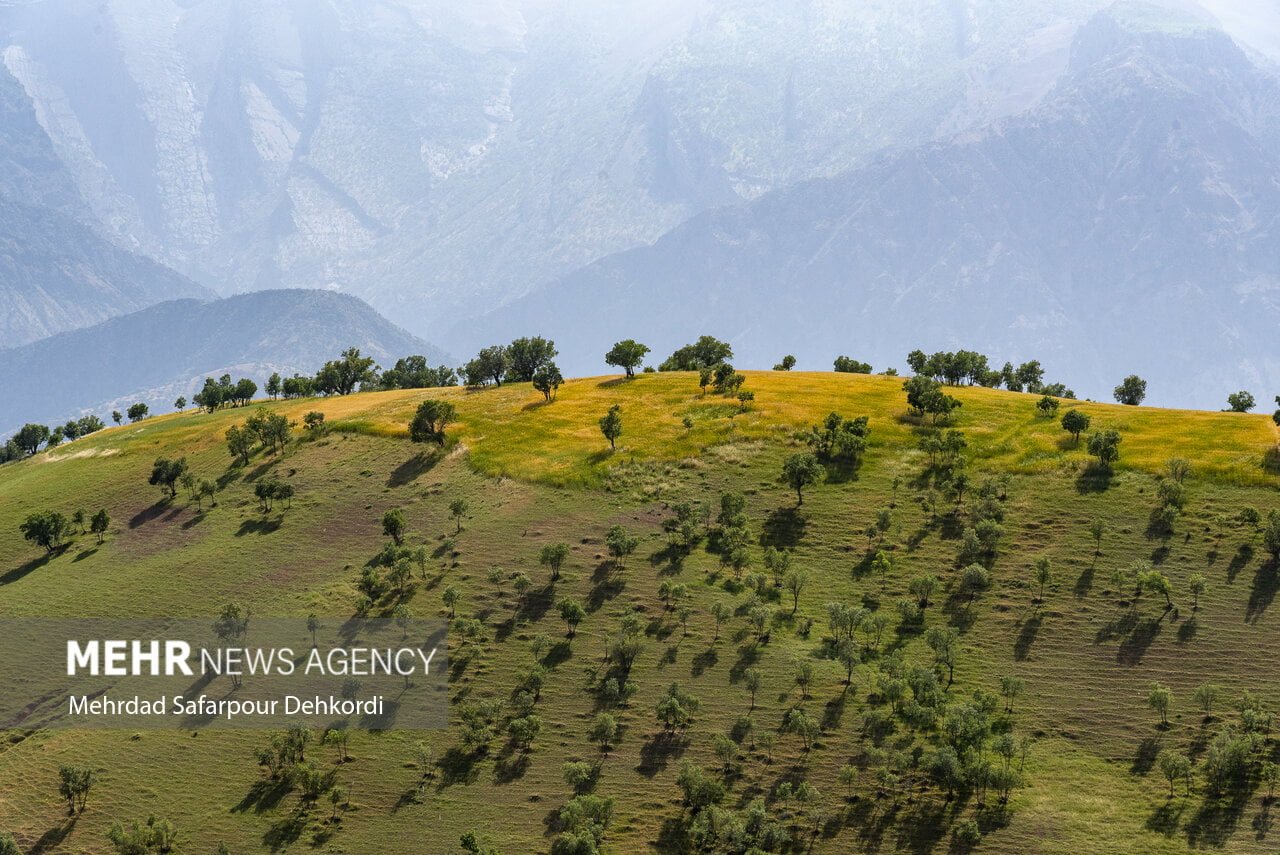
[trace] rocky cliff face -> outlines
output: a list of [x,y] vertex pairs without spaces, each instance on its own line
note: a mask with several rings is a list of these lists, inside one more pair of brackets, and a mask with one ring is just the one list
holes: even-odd
[[1220,31],[1194,25],[1158,26],[1141,14],[1098,15],[1074,38],[1067,72],[1036,109],[985,130],[882,159],[869,166],[767,195],[747,205],[701,215],[650,246],[604,259],[455,338],[502,338],[515,329],[537,330],[571,343],[564,361],[575,371],[597,367],[609,341],[631,334],[667,350],[704,331],[734,339],[744,363],[767,367],[789,350],[806,366],[826,368],[838,352],[897,366],[908,348],[979,347],[1002,359],[1039,358],[1083,395],[1106,396],[1122,375],[1135,371],[1151,379],[1151,401],[1221,407],[1227,393],[1243,386],[1268,395],[1280,382],[1280,366],[1270,342],[1280,312],[1280,255],[1275,248],[1280,202],[1280,87]]

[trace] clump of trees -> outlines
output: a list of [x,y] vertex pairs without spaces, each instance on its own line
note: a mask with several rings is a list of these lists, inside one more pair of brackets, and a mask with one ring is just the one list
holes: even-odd
[[866,449],[870,435],[869,418],[865,416],[847,418],[833,412],[827,416],[822,425],[815,425],[807,435],[805,439],[819,460],[824,463],[837,462],[848,464],[856,464]]
[[177,832],[172,822],[167,819],[151,815],[144,823],[132,822],[127,828],[118,821],[114,822],[106,835],[118,855],[147,855],[147,853],[169,853],[175,851]]
[[537,336],[516,339],[508,345],[495,345],[484,348],[460,369],[466,386],[480,387],[491,385],[500,386],[504,383],[532,382],[541,371],[544,377],[553,372],[557,377],[560,373],[553,360],[558,353],[553,341]]
[[456,409],[451,402],[437,399],[422,401],[409,424],[410,440],[416,443],[433,442],[440,446],[444,446],[446,428],[456,420]]
[[260,408],[241,425],[232,425],[226,432],[225,436],[229,451],[238,463],[245,466],[248,462],[256,445],[264,451],[274,454],[283,451],[287,445],[292,431],[296,424],[289,421],[283,414],[271,412],[265,408]]
[[314,382],[315,391],[322,395],[345,395],[353,393],[363,386],[377,384],[377,373],[374,358],[362,356],[358,348],[352,347],[342,352],[338,359],[326,362],[316,374]]
[[379,379],[379,387],[383,389],[407,389],[449,387],[457,385],[458,379],[457,372],[452,368],[442,365],[433,368],[429,366],[425,357],[421,355],[413,355],[398,359],[393,368],[384,370]]
[[694,343],[683,346],[675,351],[659,365],[658,371],[700,371],[706,368],[712,368],[733,358],[732,345],[708,335],[703,335]]
[[188,472],[188,465],[185,457],[172,459],[162,457],[155,460],[148,481],[150,485],[160,487],[168,499],[176,498],[178,481]]
[[948,385],[978,385],[995,388],[1002,386],[1011,391],[1046,395],[1057,398],[1075,399],[1075,393],[1060,383],[1045,384],[1044,371],[1038,360],[1031,360],[1016,367],[1007,361],[999,370],[990,367],[988,356],[973,351],[941,352],[926,354],[918,348],[907,355],[908,365],[916,376],[929,378]]
[[871,364],[859,361],[848,356],[840,355],[834,361],[834,372],[841,373],[872,374],[873,369]]
[[252,400],[258,389],[257,384],[248,377],[233,381],[230,374],[224,374],[216,381],[212,378],[206,378],[202,389],[192,396],[192,403],[211,413],[223,407],[245,406]]
[[72,532],[71,524],[65,515],[56,511],[39,511],[27,515],[23,522],[19,525],[19,529],[25,539],[43,548],[48,552],[54,552],[63,545]]
[[105,428],[104,422],[97,415],[88,415],[79,419],[69,420],[63,425],[50,428],[44,425],[35,423],[27,423],[0,447],[0,464],[25,458],[37,454],[43,445],[47,449],[54,449],[64,441],[70,442]]
[[939,420],[948,421],[954,411],[962,406],[961,402],[944,391],[940,382],[930,377],[919,375],[904,381],[903,388],[907,395],[908,408],[911,415],[918,417],[929,415],[935,425]]
[[66,800],[68,808],[68,815],[75,815],[83,812],[90,792],[97,779],[96,773],[91,768],[69,765],[61,765],[59,769],[59,794]]

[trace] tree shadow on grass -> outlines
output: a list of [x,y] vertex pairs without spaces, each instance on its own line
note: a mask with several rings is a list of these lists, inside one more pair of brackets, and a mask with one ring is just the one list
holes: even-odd
[[640,751],[640,761],[635,770],[647,778],[652,778],[667,767],[669,763],[680,758],[688,747],[690,741],[681,734],[662,731],[645,742]]
[[549,583],[540,589],[527,591],[519,603],[515,617],[516,622],[539,622],[551,607],[554,596],[554,583]]
[[29,855],[40,855],[60,851],[61,844],[74,828],[78,819],[78,815],[68,818],[59,824],[46,831],[30,848]]
[[1176,636],[1178,643],[1188,643],[1194,639],[1198,630],[1197,616],[1193,615],[1179,625]]
[[1227,567],[1227,579],[1228,583],[1232,583],[1238,575],[1252,559],[1254,552],[1253,547],[1249,544],[1242,544],[1233,556]]
[[857,480],[862,463],[861,458],[850,460],[842,458],[826,464],[826,482],[830,484],[841,484]]
[[1117,661],[1129,665],[1136,665],[1141,661],[1146,651],[1163,629],[1163,618],[1169,611],[1163,612],[1159,618],[1142,617],[1140,613],[1131,608],[1099,629],[1095,636],[1095,643],[1102,643],[1112,640],[1119,640],[1117,651]]
[[173,506],[168,498],[158,501],[138,512],[127,522],[130,529],[135,529],[162,516]]
[[708,647],[707,649],[695,655],[692,660],[691,669],[691,675],[694,677],[699,677],[706,671],[715,666],[718,660],[718,653],[715,647]]
[[1267,472],[1271,474],[1280,474],[1280,445],[1269,447],[1264,453],[1262,460],[1262,468]]
[[1077,492],[1081,494],[1100,493],[1106,492],[1111,486],[1114,475],[1112,469],[1102,468],[1095,464],[1086,467],[1076,479],[1075,484]]
[[389,487],[399,487],[411,483],[422,475],[434,468],[440,458],[439,453],[434,451],[422,451],[402,463],[391,472],[385,485]]
[[543,664],[548,670],[553,669],[562,664],[570,658],[572,654],[572,648],[570,642],[565,639],[553,645],[548,651],[543,658]]
[[658,573],[663,576],[676,575],[683,571],[684,561],[690,553],[690,546],[673,543],[669,543],[668,545],[650,555],[649,560],[650,565],[658,568]]
[[1095,576],[1096,568],[1096,555],[1095,560],[1081,572],[1074,585],[1073,592],[1076,598],[1083,598],[1088,595],[1092,588]]
[[1131,765],[1130,771],[1135,774],[1144,775],[1151,771],[1155,764],[1157,757],[1160,752],[1160,740],[1156,737],[1146,737],[1140,742]]
[[1261,808],[1252,821],[1251,825],[1255,833],[1255,839],[1260,841],[1265,839],[1271,831],[1274,820],[1271,810],[1273,802],[1273,798],[1263,797]]
[[73,560],[73,563],[88,559],[94,555],[99,551],[99,547],[95,545],[95,546],[89,549],[79,551]]
[[1192,848],[1220,848],[1225,846],[1237,829],[1244,808],[1249,802],[1249,791],[1241,790],[1226,798],[1217,799],[1206,797],[1202,805],[1187,823],[1187,840]]
[[241,537],[250,534],[264,535],[273,533],[281,527],[283,521],[283,517],[275,518],[253,518],[244,520],[236,531],[234,536]]
[[264,778],[255,782],[240,802],[230,809],[234,813],[241,813],[252,810],[256,813],[261,813],[272,810],[277,807],[284,797],[291,791],[292,787],[287,780],[280,778]]
[[805,518],[796,507],[783,507],[770,512],[766,519],[760,541],[762,546],[772,546],[778,548],[794,548],[803,537],[807,523]]
[[1024,661],[1028,657],[1043,621],[1042,615],[1037,611],[1023,621],[1014,644],[1014,657],[1016,661]]
[[951,819],[948,815],[951,806],[946,802],[931,800],[923,800],[910,808],[898,827],[898,848],[919,855],[926,855],[935,851],[951,825]]
[[42,567],[47,564],[54,558],[64,553],[69,545],[64,545],[51,552],[47,551],[36,558],[30,560],[21,565],[6,572],[0,579],[0,587],[18,581],[33,571]]
[[1254,576],[1247,606],[1245,618],[1248,623],[1255,623],[1264,614],[1271,604],[1280,586],[1280,572],[1277,572],[1277,563],[1273,561],[1267,561],[1259,566]]
[[1121,641],[1117,651],[1117,660],[1123,664],[1130,665],[1136,665],[1141,662],[1147,650],[1163,629],[1163,615],[1159,619],[1147,618],[1138,621],[1133,630],[1125,637]]
[[304,807],[300,805],[290,814],[274,823],[263,836],[263,844],[268,847],[274,852],[285,850],[299,839],[306,827],[309,817],[309,811]]
[[438,789],[443,789],[457,784],[466,785],[476,782],[478,776],[478,762],[481,755],[477,752],[468,753],[455,746],[444,752],[439,761],[440,775]]
[[499,784],[507,784],[520,780],[528,771],[530,764],[530,754],[509,742],[495,761],[493,774],[495,782]]
[[586,608],[587,612],[594,612],[600,609],[605,603],[621,594],[625,587],[625,581],[618,575],[613,572],[614,566],[613,561],[605,561],[598,565],[592,576],[593,584],[587,597]]
[[1181,799],[1169,798],[1152,813],[1145,823],[1147,829],[1168,837],[1174,836],[1177,832],[1186,808],[1185,800]]

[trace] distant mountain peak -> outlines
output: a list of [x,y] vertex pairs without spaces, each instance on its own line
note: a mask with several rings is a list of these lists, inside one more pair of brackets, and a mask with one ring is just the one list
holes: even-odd
[[[254,379],[261,389],[270,373],[312,373],[347,347],[356,347],[388,368],[400,357],[419,354],[434,364],[451,361],[445,353],[396,326],[355,296],[324,290],[282,288],[208,300],[187,299],[168,301],[82,329],[62,333],[24,346],[0,352],[0,412],[14,422],[63,420],[89,411],[103,415],[123,402],[143,401],[159,412],[169,410],[178,395],[192,396],[206,377],[229,373]],[[0,425],[0,434],[16,425]]]

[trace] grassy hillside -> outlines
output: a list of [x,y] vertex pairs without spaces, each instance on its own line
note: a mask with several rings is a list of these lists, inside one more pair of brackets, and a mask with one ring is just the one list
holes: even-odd
[[[264,404],[296,418],[322,410],[332,430],[235,468],[221,436],[246,410],[169,416],[110,430],[0,470],[0,612],[9,615],[211,615],[226,601],[250,602],[257,615],[352,614],[362,570],[383,549],[382,512],[403,508],[411,547],[426,546],[430,559],[405,596],[414,613],[448,615],[441,593],[459,590],[458,618],[482,621],[480,643],[450,637],[454,723],[448,731],[355,734],[347,764],[319,746],[308,753],[348,788],[350,807],[334,823],[328,801],[308,807],[294,789],[264,786],[253,755],[266,733],[13,732],[0,752],[0,830],[12,830],[25,852],[105,852],[107,827],[156,813],[176,823],[181,852],[351,852],[452,852],[466,830],[504,853],[550,850],[572,790],[561,776],[565,761],[599,762],[595,793],[616,799],[604,851],[686,851],[709,821],[683,806],[677,777],[687,760],[724,785],[723,812],[744,811],[757,796],[791,840],[782,851],[953,851],[967,845],[957,833],[971,819],[983,833],[979,852],[1255,852],[1275,849],[1262,771],[1275,750],[1268,736],[1254,750],[1246,773],[1218,797],[1200,771],[1171,798],[1157,759],[1162,751],[1190,755],[1203,770],[1215,733],[1242,723],[1233,701],[1248,689],[1271,711],[1280,706],[1280,680],[1263,657],[1280,639],[1271,604],[1280,581],[1256,527],[1239,519],[1243,508],[1275,509],[1277,477],[1262,465],[1277,437],[1268,417],[1082,404],[1095,425],[1122,431],[1121,459],[1110,476],[1098,475],[1056,422],[1037,418],[1034,396],[964,387],[955,427],[966,434],[969,492],[948,495],[916,439],[930,430],[907,417],[900,379],[848,375],[748,373],[751,409],[699,392],[687,373],[570,381],[550,404],[526,385],[481,391],[421,390]],[[1009,713],[1000,698],[982,754],[993,759],[1000,734],[1032,738],[1009,801],[965,787],[951,799],[923,770],[929,757],[948,742],[946,713],[972,703],[975,689],[998,695],[1002,676],[1025,682]],[[858,467],[834,467],[797,502],[779,476],[783,459],[804,449],[794,435],[832,412],[870,418],[871,441]],[[545,633],[539,734],[525,753],[498,732],[480,752],[462,746],[460,712],[486,698],[507,702],[534,661],[529,642]],[[944,689],[936,724],[920,723],[886,689],[899,652],[906,667],[934,665],[928,631],[949,626],[959,633],[953,685]],[[687,548],[672,544],[661,525],[680,501],[718,506],[725,490],[745,495],[749,566],[735,574],[713,519]],[[85,534],[51,557],[20,538],[17,525],[32,510],[102,507],[114,520],[105,544]],[[830,601],[887,616],[879,644],[863,631],[851,685],[827,644]],[[155,457],[181,455],[220,487],[216,506],[165,500],[146,481]],[[961,589],[963,536],[983,502],[1004,529],[994,555],[979,556],[992,581],[972,599]],[[640,616],[640,651],[630,672],[636,693],[623,705],[601,697],[607,651],[631,612]],[[454,398],[460,418],[444,451],[410,444],[404,427],[418,402],[433,395]],[[1191,461],[1183,509],[1168,532],[1152,522],[1163,469],[1173,456]],[[749,586],[769,547],[792,550],[792,566],[808,574],[797,605],[766,578],[758,594]],[[101,775],[83,814],[69,819],[56,787],[59,764],[93,765]],[[701,701],[686,734],[664,735],[654,709],[673,681]],[[1111,577],[1142,559],[1170,581],[1172,604]],[[272,475],[296,487],[292,508],[261,513],[251,485]],[[904,622],[898,607],[914,579],[929,573],[939,580],[919,624]],[[587,736],[597,713],[615,714],[622,734],[606,756]],[[622,567],[609,560],[604,535],[616,524],[640,539]],[[613,454],[595,422],[613,402],[620,404],[625,430]],[[809,746],[782,726],[792,709],[801,709],[821,727]],[[580,599],[588,614],[571,640],[555,606],[564,597]],[[542,547],[561,541],[571,548],[558,581],[538,561]],[[420,792],[413,746],[426,743],[440,765]],[[1206,681],[1223,689],[1213,718],[1205,719],[1192,695]],[[1166,728],[1146,701],[1154,681],[1173,692]],[[1042,604],[1031,568],[1042,557],[1053,563]],[[684,585],[686,613],[663,602],[663,583]],[[733,733],[736,755],[725,772],[715,737]],[[816,786],[812,800],[786,798],[779,784]],[[459,497],[469,505],[459,533],[448,506]],[[793,679],[801,662],[814,671],[806,695]],[[760,639],[750,612],[761,603],[770,610]],[[1194,573],[1207,580],[1196,609],[1189,585]],[[711,608],[720,602],[732,612],[718,632]],[[515,571],[533,580],[522,598],[510,579]],[[888,572],[874,572],[876,551],[892,558]],[[388,614],[398,600],[389,593],[372,610]],[[762,674],[752,710],[749,669]],[[1106,525],[1098,547],[1089,529],[1096,520]]]

